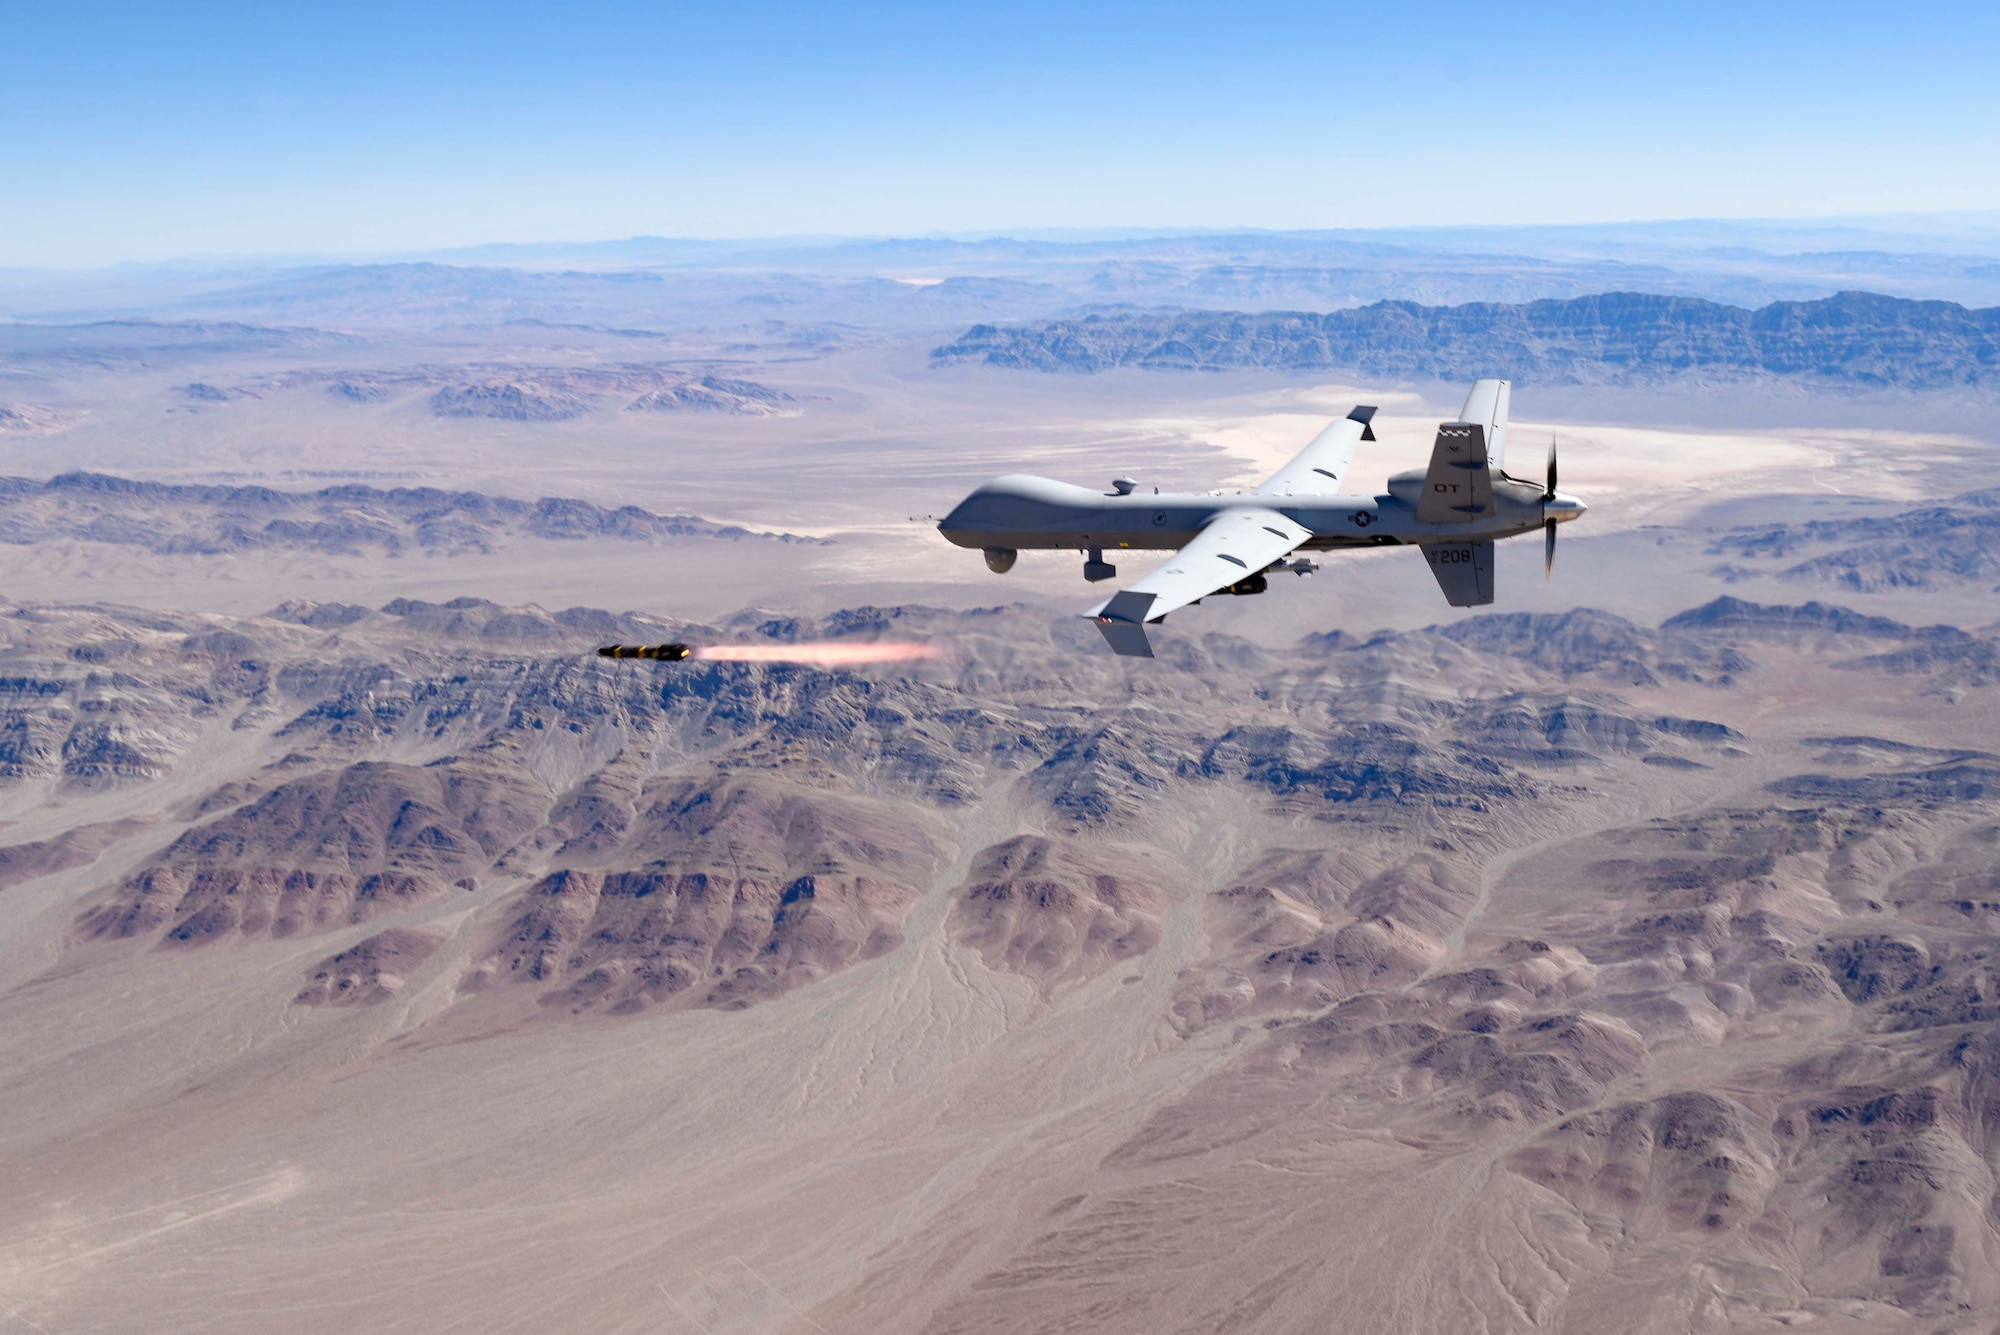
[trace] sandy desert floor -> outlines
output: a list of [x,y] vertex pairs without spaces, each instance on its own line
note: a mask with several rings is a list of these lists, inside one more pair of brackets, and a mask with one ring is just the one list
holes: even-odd
[[[190,406],[187,367],[66,382],[66,428],[4,437],[2,472],[304,488],[341,480],[570,497],[834,540],[824,547],[696,536],[630,544],[522,538],[485,553],[164,552],[82,536],[3,545],[7,785],[0,804],[0,1331],[535,1330],[645,1331],[1992,1330],[2000,1314],[1987,1059],[1996,772],[1991,575],[1843,584],[1718,547],[1758,525],[1850,525],[1797,551],[1853,551],[1929,501],[1978,488],[2000,448],[1990,429],[1707,428],[1545,418],[1518,392],[1513,471],[1536,474],[1550,432],[1590,515],[1565,533],[1552,583],[1529,539],[1506,548],[1491,613],[1448,610],[1413,552],[1334,557],[1320,575],[1176,619],[1157,664],[1112,662],[1070,613],[1089,596],[1072,557],[1029,555],[1004,579],[938,541],[926,518],[1002,470],[1194,488],[1251,484],[1356,400],[1383,405],[1359,479],[1422,464],[1443,399],[1273,378],[929,371],[916,343],[887,340],[755,371],[803,406],[794,417],[593,415],[553,424],[433,418],[419,396],[343,404],[267,359],[199,368],[249,396]],[[596,662],[592,642],[647,633],[918,638],[950,648],[937,664],[843,672]],[[1902,627],[1721,612],[1667,622],[1725,595],[1765,606],[1834,603]],[[698,906],[733,884],[733,907],[700,931],[645,905]],[[289,600],[356,606],[343,623],[269,615]],[[497,609],[362,611],[464,597]]]
[[[435,419],[415,393],[383,405],[336,402],[318,385],[261,391],[265,397],[189,408],[172,401],[172,375],[117,378],[113,400],[58,433],[0,438],[5,471],[37,477],[76,468],[160,481],[300,488],[351,480],[377,486],[445,486],[524,497],[560,495],[836,540],[806,552],[738,544],[721,560],[710,543],[669,544],[659,550],[525,544],[476,559],[405,552],[392,561],[296,552],[161,558],[86,540],[0,546],[0,584],[58,601],[107,601],[245,614],[266,610],[282,596],[367,603],[469,595],[557,607],[587,603],[705,620],[749,605],[818,614],[859,603],[916,601],[955,608],[1008,600],[1088,601],[1072,554],[1028,553],[1004,579],[938,541],[930,521],[995,472],[1034,471],[1088,485],[1126,474],[1171,490],[1251,487],[1355,402],[1379,401],[1378,442],[1362,446],[1352,474],[1359,489],[1426,461],[1435,421],[1456,411],[1448,386],[1420,395],[1249,374],[1227,377],[1130,372],[1091,378],[925,368],[920,345],[901,341],[758,370],[804,404],[796,418],[661,416],[609,410],[557,424]],[[1533,393],[1522,394],[1510,462],[1515,473],[1540,477],[1549,437],[1558,439],[1565,487],[1590,498],[1591,520],[1565,543],[1564,591],[1530,590],[1531,542],[1508,548],[1507,586],[1521,608],[1591,604],[1655,617],[1687,604],[1637,581],[1574,587],[1602,562],[1566,557],[1581,544],[1675,539],[1717,502],[1755,496],[1754,512],[1918,499],[1970,489],[1993,445],[1974,434],[1812,426],[1742,430],[1535,419]],[[1303,601],[1323,628],[1421,625],[1456,614],[1438,604],[1422,571],[1384,576],[1369,563],[1414,566],[1396,553],[1341,555]],[[1246,605],[1229,629],[1256,636],[1263,621],[1289,640],[1297,614]]]

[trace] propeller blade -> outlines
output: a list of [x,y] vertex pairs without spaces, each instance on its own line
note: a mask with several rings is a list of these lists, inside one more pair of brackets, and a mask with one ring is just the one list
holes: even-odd
[[1552,580],[1552,569],[1557,537],[1557,523],[1551,520],[1544,523],[1545,537],[1545,580]]
[[1551,440],[1547,456],[1545,500],[1553,498],[1557,490],[1557,453],[1555,436],[1552,432]]

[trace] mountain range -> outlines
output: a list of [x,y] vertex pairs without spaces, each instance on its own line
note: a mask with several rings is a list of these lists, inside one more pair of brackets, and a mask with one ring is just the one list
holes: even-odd
[[[1477,1231],[1487,1250],[1414,1254],[1434,1329],[1546,1327],[1515,1312],[1566,1312],[1572,1329],[1671,1329],[1591,1319],[1642,1291],[1676,1307],[1711,1300],[1769,1328],[1842,1312],[1882,1330],[2000,1309],[1986,1242],[1993,1191],[2000,758],[1964,745],[1961,665],[1906,650],[1995,645],[1989,632],[1915,627],[1833,606],[1713,601],[1649,627],[1603,611],[1483,616],[1427,630],[1260,646],[1220,634],[1182,639],[1139,680],[1087,647],[1090,628],[1028,608],[857,607],[815,622],[748,612],[712,628],[591,611],[399,600],[382,608],[289,605],[251,619],[12,604],[0,622],[0,788],[22,812],[66,802],[72,823],[37,822],[0,848],[0,907],[37,905],[37,950],[9,960],[7,1059],[36,1080],[0,1083],[12,1141],[0,1225],[28,1237],[50,1188],[88,1154],[101,1175],[213,1174],[221,1127],[313,1188],[246,1206],[231,1256],[254,1270],[275,1237],[315,1262],[268,1282],[259,1301],[287,1310],[394,1249],[454,1244],[479,1322],[502,1324],[518,1265],[510,1241],[414,1206],[474,1116],[533,1146],[595,1118],[586,1165],[554,1168],[608,1245],[571,1283],[643,1303],[695,1282],[659,1261],[622,1271],[665,1197],[741,1203],[744,1192],[663,1157],[687,1135],[689,1099],[714,1100],[744,1143],[780,1143],[753,1218],[780,1241],[874,1227],[849,1267],[809,1291],[815,1323],[726,1328],[981,1331],[1177,1328],[1173,1311],[1201,1309],[1204,1328],[1298,1329],[1319,1295],[1299,1282],[1331,1251],[1385,1265],[1410,1224]],[[951,650],[913,670],[834,674],[785,666],[608,662],[589,651],[607,636],[702,642],[921,639]],[[915,1224],[869,1222],[909,1190],[884,1164],[925,1136],[965,1138],[982,1157],[928,1189]],[[943,1015],[953,988],[985,987],[1022,1037],[975,1055]],[[64,1301],[114,1311],[140,1268],[168,1262],[151,1232],[112,1250],[99,1287]],[[1775,718],[1768,702],[1797,679],[1844,683],[1841,699]],[[610,1099],[616,1073],[661,1052],[670,1075],[627,1105]],[[214,1328],[207,1298],[181,1290],[147,1328]],[[908,1093],[905,1066],[943,1062],[950,1116]],[[909,1296],[894,1285],[929,1246],[966,1258]],[[158,1042],[180,1014],[235,1017],[202,1046]],[[825,1105],[837,1133],[811,1138],[773,1122]],[[149,1040],[116,1045],[71,1017],[105,1013]],[[509,1082],[504,1100],[462,1091],[475,1058]],[[386,1309],[404,1290],[340,1289],[356,1314]],[[543,1049],[610,1054],[587,1065],[527,1067]],[[36,1116],[61,1078],[86,1112]],[[1119,1111],[1152,1069],[1178,1078]],[[697,1081],[685,1069],[713,1049],[727,1068]],[[1868,735],[1893,701],[1900,737]],[[1219,1253],[1218,1215],[1242,1241]]]
[[1120,367],[1172,370],[1346,370],[1377,377],[1465,380],[1496,375],[1543,384],[1650,384],[1691,379],[1800,378],[1861,388],[1927,390],[1993,386],[2000,381],[2000,310],[1850,292],[1819,300],[1775,302],[1755,310],[1695,298],[1618,292],[1567,300],[1428,306],[1397,300],[1331,312],[1110,311],[1010,325],[980,324],[933,353],[934,364],[974,363],[1031,370],[1093,373]]
[[350,483],[299,493],[266,487],[159,483],[73,471],[46,481],[0,476],[0,543],[28,545],[67,538],[135,547],[158,553],[207,554],[254,549],[308,550],[322,552],[489,551],[518,539],[656,541],[688,537],[818,543],[826,540],[748,530],[687,515],[662,515],[631,505],[610,509],[572,498],[545,497],[533,502],[476,492],[425,487],[385,489]]

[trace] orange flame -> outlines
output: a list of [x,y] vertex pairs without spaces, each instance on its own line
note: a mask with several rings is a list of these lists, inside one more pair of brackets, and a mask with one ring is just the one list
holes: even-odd
[[768,663],[791,663],[827,668],[882,662],[907,662],[941,657],[942,651],[931,644],[879,642],[875,643],[833,643],[714,645],[695,648],[692,656],[699,660]]

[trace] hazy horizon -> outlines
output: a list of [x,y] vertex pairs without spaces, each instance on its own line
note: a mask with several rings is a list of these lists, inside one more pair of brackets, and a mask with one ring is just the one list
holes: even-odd
[[[1346,243],[1418,250],[1544,254],[1580,247],[1594,254],[1625,247],[1660,253],[1714,250],[1725,242],[1752,245],[1773,257],[1848,250],[1974,255],[2000,254],[2000,210],[1971,209],[1918,213],[1625,219],[1591,223],[1433,224],[1353,228],[1294,228],[1259,226],[1173,227],[1150,226],[979,228],[956,231],[682,236],[652,234],[499,240],[419,250],[199,253],[74,265],[0,265],[0,281],[100,277],[176,271],[288,270],[305,268],[435,263],[464,267],[533,267],[537,262],[574,264],[598,257],[609,263],[669,264],[745,256],[786,257],[862,247],[1006,244],[1066,247],[1238,237]],[[684,249],[685,255],[633,256],[634,248]]]
[[[504,232],[352,248],[301,248],[277,243],[239,248],[223,246],[97,254],[0,255],[0,274],[32,272],[83,273],[127,267],[257,264],[356,264],[434,261],[486,251],[603,247],[642,242],[724,247],[772,246],[813,247],[882,242],[982,242],[1007,240],[1060,243],[1238,235],[1420,239],[1533,232],[1595,233],[1627,229],[1670,229],[1694,226],[1781,229],[1815,226],[1872,235],[1899,235],[1891,224],[1931,223],[1943,228],[1931,238],[1948,244],[1972,239],[1948,224],[1991,235],[1976,238],[1987,246],[2000,245],[2000,202],[1913,211],[1706,213],[1572,217],[1525,215],[1503,219],[1393,217],[1361,222],[1254,219],[1207,222],[1091,222],[1038,219],[1017,225],[968,222],[952,226],[859,226],[844,230],[787,230],[755,227],[676,230],[664,226],[626,231],[606,228],[565,233]],[[0,246],[12,240],[0,230]]]

